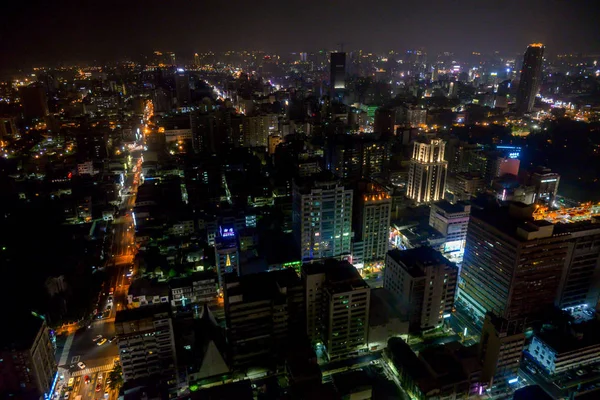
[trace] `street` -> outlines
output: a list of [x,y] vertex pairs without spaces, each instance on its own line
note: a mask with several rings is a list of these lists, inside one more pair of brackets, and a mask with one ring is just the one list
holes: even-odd
[[[127,293],[133,274],[133,262],[135,255],[135,232],[131,211],[134,207],[141,169],[141,153],[133,159],[134,171],[128,174],[123,187],[130,189],[131,194],[123,196],[119,216],[112,222],[111,255],[105,265],[104,269],[108,276],[103,286],[98,312],[88,327],[81,328],[66,338],[61,351],[57,352],[57,363],[64,373],[64,378],[57,388],[57,393],[62,393],[70,378],[74,378],[73,386],[68,392],[68,398],[73,399],[81,394],[81,400],[90,399],[117,399],[118,393],[110,391],[106,382],[109,374],[118,360],[118,350],[116,340],[112,340],[115,336],[114,322],[117,311],[127,308]],[[82,369],[76,363],[83,362],[86,368]],[[103,339],[93,340],[100,335]]]

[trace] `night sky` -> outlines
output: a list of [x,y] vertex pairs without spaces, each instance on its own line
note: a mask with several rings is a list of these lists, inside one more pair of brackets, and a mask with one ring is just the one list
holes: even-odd
[[548,54],[571,52],[600,52],[600,29],[596,21],[600,14],[600,2],[595,0],[306,0],[247,0],[243,1],[201,0],[125,0],[115,1],[85,0],[4,0],[2,6],[2,23],[0,27],[0,68],[4,69],[58,61],[106,60],[150,52],[155,49],[170,50],[190,56],[192,52],[250,49],[287,52],[334,48],[338,42],[346,42],[346,48],[380,51],[424,47],[429,54],[450,50],[459,54],[473,51],[522,53],[528,43],[540,41],[546,44]]

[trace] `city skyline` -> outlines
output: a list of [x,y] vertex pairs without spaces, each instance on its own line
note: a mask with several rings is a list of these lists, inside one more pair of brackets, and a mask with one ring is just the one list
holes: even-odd
[[[0,70],[61,62],[108,61],[147,54],[156,49],[163,49],[185,55],[191,60],[195,52],[253,49],[269,52],[313,51],[320,49],[339,50],[343,42],[346,49],[362,49],[375,52],[423,48],[431,54],[447,51],[462,54],[477,52],[488,53],[522,54],[527,43],[540,42],[546,44],[549,54],[600,52],[593,15],[597,15],[598,5],[590,6],[581,1],[564,3],[540,1],[531,1],[526,3],[490,1],[485,4],[469,0],[456,4],[444,1],[405,2],[401,5],[388,1],[369,3],[368,10],[362,2],[348,1],[341,7],[331,4],[302,3],[297,1],[286,2],[285,6],[265,0],[250,3],[234,1],[232,7],[227,9],[211,3],[171,2],[168,7],[154,2],[131,1],[126,4],[105,1],[101,10],[114,9],[114,13],[98,10],[97,5],[76,3],[69,0],[49,8],[41,8],[42,2],[32,1],[9,4],[6,10],[7,22],[0,33],[4,39],[0,49],[4,55]],[[567,28],[574,27],[578,29],[556,29],[557,26]],[[215,26],[210,21],[221,21]]]

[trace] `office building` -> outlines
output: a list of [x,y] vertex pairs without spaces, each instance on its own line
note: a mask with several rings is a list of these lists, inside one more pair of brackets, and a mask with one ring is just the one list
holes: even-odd
[[223,227],[221,226],[215,240],[215,262],[219,283],[221,286],[223,282],[223,276],[228,273],[239,274],[239,249],[237,235],[233,227]]
[[600,298],[600,226],[597,216],[591,220],[565,224],[561,228],[566,228],[570,235],[565,263],[561,276],[555,304],[561,308],[588,307],[595,308]]
[[385,140],[380,140],[370,137],[342,134],[333,136],[327,140],[325,155],[327,169],[340,178],[347,178],[352,180],[380,176],[386,171],[391,155],[391,148],[390,143]]
[[485,390],[485,384],[481,382],[482,366],[474,347],[465,347],[456,342],[424,348],[416,354],[406,342],[400,338],[391,338],[384,356],[388,362],[387,365],[392,365],[397,373],[397,382],[411,399],[478,399]]
[[354,198],[353,224],[354,236],[354,240],[352,246],[352,262],[358,269],[361,266],[382,266],[389,246],[389,232],[391,213],[392,199],[388,192],[381,186],[375,183],[362,181],[358,183]]
[[460,201],[467,201],[483,192],[486,186],[485,180],[483,178],[480,174],[470,173],[460,173],[452,176],[448,176],[445,198],[451,203],[456,203]]
[[460,203],[452,204],[445,200],[432,204],[430,212],[429,225],[435,229],[443,235],[445,239],[444,244],[439,250],[445,257],[459,265],[462,263],[469,220],[471,205],[464,203]]
[[551,171],[550,169],[544,168],[538,168],[531,175],[529,184],[535,188],[535,201],[542,202],[552,205],[555,201],[558,190],[560,179],[560,175]]
[[352,189],[344,187],[341,181],[327,172],[309,177],[295,179],[293,185],[293,227],[297,244],[300,249],[300,254],[303,261],[307,261],[325,258],[350,258],[351,248],[353,194]]
[[172,321],[169,313],[170,305],[166,303],[134,309],[119,311],[115,318],[115,332],[117,336],[120,361],[123,373],[123,378],[125,382],[135,379],[146,377],[159,377],[172,385],[177,375],[176,366],[175,342]]
[[259,365],[268,366],[278,361],[286,348],[298,338],[302,336],[302,322],[304,302],[302,283],[294,269],[289,268],[281,270],[240,276],[233,274],[227,274],[224,278],[224,296],[227,331],[227,338],[230,349],[230,361],[233,368],[242,369],[246,367]]
[[411,199],[417,204],[433,202],[443,199],[445,190],[448,162],[444,160],[445,141],[438,139],[426,139],[421,137],[413,144],[413,153],[410,162],[409,174],[407,186],[407,197]]
[[23,114],[24,118],[28,123],[34,119],[43,119],[49,115],[48,102],[45,90],[42,86],[21,86],[19,89],[19,95],[20,101],[23,107]]
[[387,135],[391,135],[395,133],[394,130],[396,116],[395,115],[395,109],[385,108],[378,108],[375,113],[374,122],[374,132],[377,134]]
[[465,251],[461,274],[458,297],[476,318],[481,318],[489,311],[500,317],[512,320],[537,313],[554,303],[568,251],[569,234],[558,229],[552,223],[542,220],[533,220],[532,215],[534,207],[512,202],[508,207],[490,206],[482,210],[472,209],[467,234]]
[[525,343],[525,335],[523,332],[523,320],[510,321],[496,316],[489,312],[485,317],[479,345],[479,355],[483,365],[481,380],[490,388],[493,395],[509,392],[517,388],[519,367]]
[[340,99],[343,95],[346,88],[346,53],[342,52],[332,52],[330,56],[330,95],[332,99],[336,98]]
[[0,141],[5,141],[11,139],[15,139],[19,134],[16,124],[16,118],[8,116],[0,116]]
[[191,94],[189,73],[182,69],[178,69],[175,75],[176,97],[178,107],[183,107],[191,104]]
[[516,111],[521,114],[531,112],[533,108],[536,95],[538,94],[542,78],[543,55],[544,55],[545,46],[540,43],[535,43],[529,45],[524,55],[516,101]]
[[397,296],[401,305],[406,311],[409,316],[409,328],[413,333],[441,326],[445,318],[449,317],[452,311],[456,289],[458,273],[456,265],[446,259],[437,251],[427,246],[403,251],[396,249],[389,251],[386,258],[383,287]]
[[2,317],[11,322],[10,326],[0,330],[0,398],[28,399],[35,400],[49,398],[53,393],[58,375],[53,346],[51,340],[50,331],[44,319],[29,312],[21,314],[13,313],[9,309],[8,314]]
[[268,147],[269,140],[269,136],[277,134],[278,124],[278,119],[276,114],[267,114],[266,115],[252,116],[243,116],[243,136],[242,141],[244,147]]
[[307,334],[313,343],[321,341],[329,360],[333,361],[348,357],[355,356],[367,351],[369,319],[370,295],[370,288],[362,278],[354,266],[345,261],[326,260],[325,264],[306,264],[302,266],[302,279],[305,292]]
[[600,339],[597,333],[600,329],[600,323],[596,320],[592,320],[587,322],[560,327],[554,327],[550,329],[544,329],[534,334],[533,338],[528,348],[528,353],[535,361],[539,367],[543,369],[547,374],[552,375],[560,374],[570,370],[577,369],[587,365],[594,364],[600,361]]

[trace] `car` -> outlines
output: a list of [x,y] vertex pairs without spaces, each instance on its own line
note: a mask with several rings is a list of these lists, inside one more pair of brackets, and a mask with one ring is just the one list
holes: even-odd
[[102,386],[99,382],[96,386],[95,390],[96,392],[100,392],[102,388]]
[[106,310],[111,310],[112,306],[108,305],[106,308]]
[[114,336],[110,338],[109,341],[111,343],[116,340],[116,336]]
[[113,297],[111,296],[109,296],[107,300],[108,303],[112,303],[113,301]]
[[85,375],[84,380],[85,384],[89,384],[90,383],[90,379],[89,375]]
[[583,370],[579,370],[575,373],[579,376],[581,376],[585,374],[585,371]]
[[102,372],[100,372],[97,377],[98,382],[101,382],[103,378],[103,376]]
[[102,335],[98,335],[92,339],[94,341],[92,342],[96,342],[101,339],[102,339]]
[[68,398],[69,400],[70,392],[66,392],[64,395],[63,399],[67,400]]
[[82,370],[86,368],[86,367],[85,363],[81,362],[78,362],[77,365],[81,370],[82,368]]
[[97,342],[96,341],[97,346],[101,346],[107,342],[107,339],[106,338],[102,338],[102,339]]

